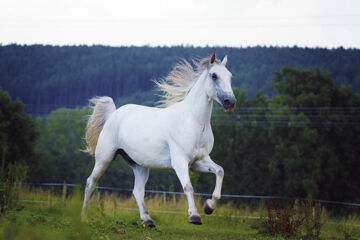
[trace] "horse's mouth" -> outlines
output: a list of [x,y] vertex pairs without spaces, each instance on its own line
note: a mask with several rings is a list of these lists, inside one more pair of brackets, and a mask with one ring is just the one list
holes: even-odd
[[233,113],[234,109],[235,108],[227,108],[226,110],[225,108],[225,113],[229,114]]
[[224,95],[218,99],[221,99],[221,104],[225,112],[226,113],[231,114],[229,113],[233,113],[235,106],[236,102],[236,98],[232,95],[231,95],[227,94],[229,95]]

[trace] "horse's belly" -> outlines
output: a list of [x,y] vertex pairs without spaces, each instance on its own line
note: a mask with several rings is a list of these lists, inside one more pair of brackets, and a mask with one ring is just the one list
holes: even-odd
[[130,156],[133,161],[142,166],[150,168],[167,169],[171,169],[171,163],[170,156],[167,150],[166,149],[156,148],[145,146],[138,148],[133,147],[134,145],[130,146],[127,146],[123,147],[124,151]]

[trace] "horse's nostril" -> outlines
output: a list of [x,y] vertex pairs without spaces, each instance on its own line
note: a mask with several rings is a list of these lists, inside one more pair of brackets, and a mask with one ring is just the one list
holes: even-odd
[[224,99],[224,103],[227,105],[230,105],[230,101],[231,100],[227,99],[225,101]]

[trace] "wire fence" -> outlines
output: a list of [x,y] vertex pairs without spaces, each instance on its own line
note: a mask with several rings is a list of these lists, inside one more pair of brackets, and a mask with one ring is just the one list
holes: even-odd
[[[252,195],[222,194],[221,196],[222,198],[245,199],[272,199],[295,200],[306,200],[303,198],[288,197],[280,196],[262,196]],[[360,203],[356,203],[336,201],[316,199],[312,200],[316,202],[330,204],[347,206],[356,207],[360,207]],[[70,187],[85,187],[82,185],[77,184],[59,183],[38,183],[36,184],[30,184],[35,186],[54,187],[61,187],[65,186]],[[184,192],[167,191],[155,190],[145,190],[146,193],[160,194],[177,195],[184,195]],[[132,193],[133,189],[127,189],[112,187],[100,186],[95,187],[100,190],[105,190],[123,192],[128,192]],[[211,197],[213,194],[203,193],[194,193],[194,195],[204,197]]]

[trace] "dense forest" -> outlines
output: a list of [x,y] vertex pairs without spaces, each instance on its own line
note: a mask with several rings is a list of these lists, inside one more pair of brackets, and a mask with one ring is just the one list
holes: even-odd
[[275,72],[280,70],[285,65],[304,70],[313,70],[317,68],[324,72],[330,72],[336,84],[351,85],[355,91],[360,92],[360,50],[339,48],[335,49],[286,47],[259,47],[233,48],[219,47],[215,48],[203,47],[118,47],[96,46],[69,46],[15,45],[0,46],[0,87],[9,92],[14,99],[21,98],[29,113],[36,115],[47,113],[59,107],[68,107],[83,106],[87,104],[87,100],[95,95],[107,95],[117,99],[126,97],[130,100],[147,97],[150,101],[155,99],[153,93],[142,93],[145,91],[152,90],[154,86],[151,80],[161,78],[169,72],[175,63],[183,58],[189,59],[209,56],[215,49],[220,58],[226,54],[229,58],[228,68],[233,74],[233,86],[239,89],[246,90],[248,95],[254,97],[260,89],[267,97],[272,97],[274,93],[271,84]]
[[[216,48],[219,55],[229,54],[229,68],[233,73],[237,105],[233,115],[224,114],[221,108],[215,103],[212,119],[215,142],[211,157],[225,169],[223,194],[272,195],[294,197],[304,197],[308,194],[325,200],[360,201],[359,149],[360,139],[360,94],[356,93],[360,87],[359,50],[333,49],[267,48]],[[88,98],[94,95],[109,95],[117,99],[117,107],[130,102],[152,105],[155,99],[151,79],[164,76],[180,57],[206,56],[214,49],[206,48],[187,48],[183,47],[165,48],[132,47],[114,48],[98,46],[87,47],[11,46],[0,47],[1,54],[0,77],[1,88],[10,92],[13,98],[20,98],[28,107],[39,106],[27,111],[38,116],[28,117],[20,101],[12,101],[5,91],[0,91],[0,155],[2,159],[2,172],[11,167],[17,166],[20,173],[25,171],[29,182],[63,182],[84,184],[92,169],[94,162],[93,158],[81,150],[86,147],[83,138],[87,115],[90,111],[85,105]],[[133,174],[128,164],[119,157],[113,161],[100,181],[101,185],[130,189],[133,184]],[[182,190],[174,171],[161,171],[155,170],[150,173],[147,189]],[[215,182],[215,176],[208,174],[191,173],[191,178],[196,191],[212,193]],[[291,65],[299,68],[281,66]]]

